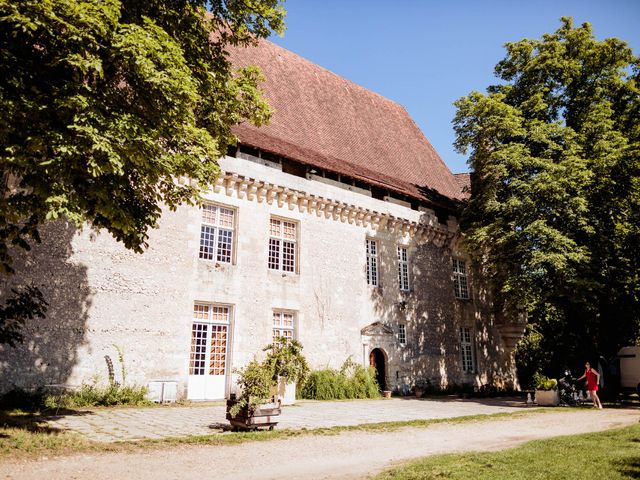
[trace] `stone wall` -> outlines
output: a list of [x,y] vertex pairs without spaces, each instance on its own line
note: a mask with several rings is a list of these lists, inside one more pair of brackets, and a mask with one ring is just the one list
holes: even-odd
[[[28,256],[20,255],[16,264],[19,276],[11,281],[31,281],[41,286],[50,304],[47,321],[33,321],[25,330],[27,341],[19,348],[0,346],[1,390],[49,384],[77,385],[95,378],[106,380],[105,354],[113,358],[118,373],[116,346],[123,347],[129,382],[144,383],[159,380],[178,380],[182,394],[187,386],[193,304],[199,302],[232,306],[232,342],[229,352],[230,368],[240,367],[256,356],[272,338],[272,313],[274,309],[293,311],[297,315],[296,333],[313,368],[338,367],[348,357],[368,365],[370,350],[381,347],[387,357],[387,386],[393,388],[427,378],[436,383],[486,383],[497,376],[513,379],[513,364],[498,335],[488,308],[474,292],[469,300],[455,300],[451,274],[451,257],[458,226],[452,217],[446,226],[438,223],[432,211],[418,211],[329,184],[292,175],[249,160],[229,157],[220,160],[225,173],[207,199],[236,209],[234,261],[230,264],[199,260],[200,210],[192,206],[164,212],[158,229],[151,232],[148,251],[140,255],[127,251],[107,234],[86,228],[79,232],[62,221],[45,226],[42,242]],[[298,268],[295,275],[267,269],[270,216],[298,221]],[[463,325],[474,329],[477,373],[462,373],[458,328]],[[380,287],[367,286],[365,239],[375,239],[379,247]],[[410,264],[410,292],[399,291],[396,245],[407,245]],[[362,329],[378,321],[387,326],[385,332],[362,335]],[[407,344],[401,347],[397,339],[399,322],[407,325]],[[228,375],[227,392],[234,387],[232,376]]]

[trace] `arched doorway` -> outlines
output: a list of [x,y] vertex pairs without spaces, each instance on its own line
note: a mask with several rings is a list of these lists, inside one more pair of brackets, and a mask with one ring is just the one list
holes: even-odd
[[380,388],[382,391],[387,390],[386,379],[386,365],[384,352],[380,348],[376,348],[371,351],[369,358],[370,362],[370,366],[374,367],[376,371],[376,379]]

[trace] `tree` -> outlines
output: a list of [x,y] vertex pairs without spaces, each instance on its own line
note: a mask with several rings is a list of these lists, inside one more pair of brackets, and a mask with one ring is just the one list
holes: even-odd
[[521,364],[536,358],[550,369],[574,362],[582,355],[613,355],[619,346],[635,341],[640,335],[640,283],[638,278],[640,243],[640,61],[624,41],[613,38],[597,41],[588,22],[575,29],[571,18],[562,18],[562,26],[554,33],[506,44],[506,56],[494,69],[501,83],[488,87],[486,95],[475,91],[456,102],[457,111],[454,121],[457,149],[463,153],[470,151],[469,164],[472,170],[472,196],[463,208],[461,223],[467,247],[487,273],[497,310],[513,316],[523,309],[529,314],[528,335],[519,347]]
[[[84,0],[0,0],[0,250],[0,272],[12,272],[12,248],[29,249],[32,243],[40,241],[39,227],[48,220],[64,217],[80,226],[85,222],[104,229],[130,249],[140,253],[146,246],[148,228],[156,227],[163,204],[174,210],[181,203],[193,204],[218,175],[217,160],[234,140],[230,127],[246,119],[258,125],[268,121],[271,111],[259,91],[260,71],[254,67],[233,69],[226,47],[242,47],[283,29],[284,11],[280,0]],[[187,176],[191,181],[178,181]]]

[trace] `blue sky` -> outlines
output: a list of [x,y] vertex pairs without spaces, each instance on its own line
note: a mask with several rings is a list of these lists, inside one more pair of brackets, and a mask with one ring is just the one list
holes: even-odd
[[503,43],[524,38],[538,38],[544,33],[556,31],[561,16],[573,16],[576,24],[591,22],[596,38],[617,37],[628,42],[636,54],[640,56],[640,0],[532,0],[526,1],[474,0],[385,0],[288,0],[285,5],[288,12],[287,29],[283,38],[273,36],[272,41],[348,79],[403,105],[453,172],[467,171],[466,158],[453,150],[454,134],[451,123],[455,111],[452,102],[474,90],[484,91],[487,85],[495,82],[493,67],[504,56]]

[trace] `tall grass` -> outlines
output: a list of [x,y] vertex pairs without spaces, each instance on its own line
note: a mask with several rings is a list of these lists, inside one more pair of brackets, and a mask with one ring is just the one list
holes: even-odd
[[300,388],[298,393],[300,398],[319,400],[376,398],[380,396],[378,384],[376,380],[376,370],[372,367],[367,368],[355,364],[349,357],[340,370],[330,369],[324,369],[311,372],[307,380]]
[[77,391],[66,392],[61,395],[56,395],[50,394],[45,397],[44,403],[46,408],[69,408],[67,409],[101,406],[106,406],[129,405],[133,406],[148,405],[152,403],[146,397],[148,391],[147,387],[138,385],[128,386],[113,383],[105,386],[93,384],[83,384]]

